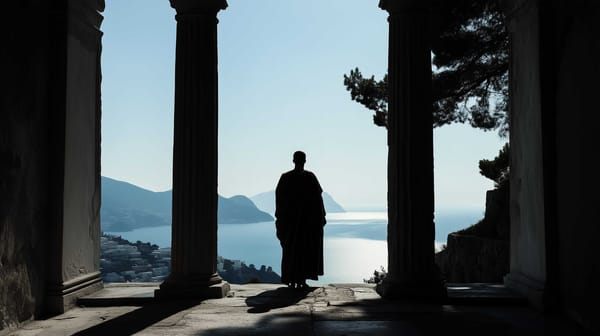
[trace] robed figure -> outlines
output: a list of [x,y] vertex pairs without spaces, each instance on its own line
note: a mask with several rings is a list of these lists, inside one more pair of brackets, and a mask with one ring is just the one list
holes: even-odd
[[321,187],[316,177],[312,172],[304,170],[306,159],[305,153],[298,151],[293,154],[294,169],[282,174],[276,188],[276,233],[282,247],[281,276],[281,281],[293,288],[307,288],[306,279],[318,280],[318,276],[323,274],[323,228],[326,222]]

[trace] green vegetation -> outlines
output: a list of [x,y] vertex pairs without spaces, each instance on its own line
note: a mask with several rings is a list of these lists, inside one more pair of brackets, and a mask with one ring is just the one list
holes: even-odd
[[[509,43],[508,34],[505,28],[503,14],[496,0],[475,1],[471,0],[450,0],[441,2],[434,11],[438,32],[432,40],[432,96],[433,128],[457,122],[468,123],[472,126],[484,130],[497,130],[500,136],[505,137],[508,133],[508,66],[509,60],[508,49]],[[363,77],[359,69],[355,69],[344,75],[344,84],[352,99],[374,112],[373,121],[378,126],[387,127],[388,82],[387,73],[380,81],[372,77]]]
[[509,199],[509,143],[506,143],[493,160],[486,160],[484,159],[479,161],[480,174],[487,178],[495,182],[495,191],[496,195],[493,209],[486,209],[486,216],[475,224],[456,233],[464,235],[468,235],[508,241],[509,237],[510,222],[508,205]]
[[487,160],[483,159],[479,161],[480,174],[489,179],[495,182],[495,189],[503,189],[508,186],[509,176],[509,143],[506,143],[503,148],[500,149],[498,156],[491,160]]
[[372,276],[368,279],[364,279],[362,280],[366,283],[374,284],[378,284],[386,277],[387,273],[387,272],[383,266],[380,266],[380,269],[373,272],[373,276]]

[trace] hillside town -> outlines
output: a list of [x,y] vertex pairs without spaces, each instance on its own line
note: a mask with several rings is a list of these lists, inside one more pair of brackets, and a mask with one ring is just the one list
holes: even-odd
[[[161,282],[170,274],[171,248],[162,248],[155,244],[140,241],[131,242],[116,235],[102,234],[100,244],[101,253],[100,260],[100,270],[103,281],[107,283],[114,282]],[[248,265],[240,260],[231,260],[218,256],[217,261],[217,270],[221,277],[227,282],[240,284],[247,283],[281,283],[280,276],[273,271],[272,267],[263,265],[258,269],[252,264]]]

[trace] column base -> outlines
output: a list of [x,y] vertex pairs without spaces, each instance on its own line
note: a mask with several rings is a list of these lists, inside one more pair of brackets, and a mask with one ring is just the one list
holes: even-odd
[[543,311],[545,308],[545,284],[541,281],[532,279],[519,272],[511,272],[504,277],[504,282],[505,286],[514,290],[528,298],[531,305],[537,309]]
[[51,314],[61,314],[77,305],[78,298],[92,293],[102,289],[104,287],[100,276],[100,272],[95,272],[68,281],[56,284],[49,284],[47,288],[46,305],[47,311]]
[[447,289],[445,281],[438,279],[427,279],[407,281],[400,281],[384,278],[376,287],[376,291],[382,298],[391,299],[409,299],[433,301],[444,301],[447,297]]
[[213,299],[226,297],[230,290],[230,285],[226,282],[222,280],[218,274],[215,274],[206,279],[183,278],[171,276],[161,284],[159,289],[155,290],[154,297],[159,300],[170,299]]

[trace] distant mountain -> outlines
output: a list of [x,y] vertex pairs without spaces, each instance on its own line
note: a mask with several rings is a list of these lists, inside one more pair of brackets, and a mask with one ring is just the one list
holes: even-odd
[[[151,227],[167,225],[171,225],[172,191],[156,192],[144,189],[129,183],[102,176],[101,180],[102,186],[102,202],[101,211],[102,231],[109,232],[122,232],[144,227]],[[228,199],[218,195],[218,223],[222,224],[245,223],[252,223],[274,220],[271,215],[258,209],[251,200],[244,196],[234,196]]]
[[109,232],[119,232],[128,231],[143,227],[153,227],[157,226],[170,225],[171,221],[171,198],[172,194],[170,191],[160,192],[155,192],[147,190],[126,182],[116,180],[106,177],[101,177],[102,196],[101,213],[101,225],[102,231]]
[[273,221],[274,219],[271,215],[259,209],[248,197],[239,195],[229,198],[225,198],[219,195],[218,216],[218,222],[222,224],[254,223],[259,222]]
[[[250,198],[259,209],[266,212],[270,213],[272,216],[275,212],[275,191],[271,190],[266,192],[260,193],[251,197]],[[334,200],[332,196],[326,192],[323,192],[322,195],[326,213],[332,213],[347,212],[344,208]]]
[[274,191],[268,191],[249,197],[259,209],[268,213],[274,216],[275,210],[275,195]]

